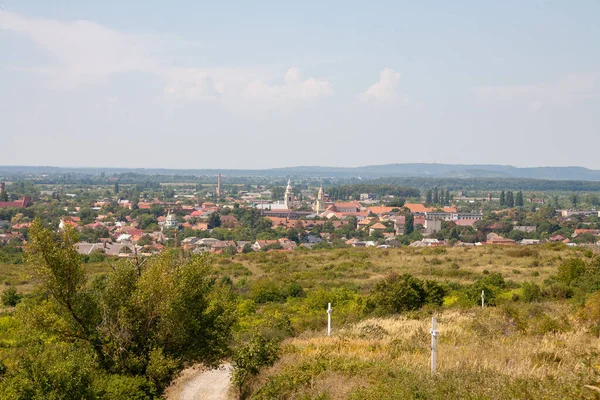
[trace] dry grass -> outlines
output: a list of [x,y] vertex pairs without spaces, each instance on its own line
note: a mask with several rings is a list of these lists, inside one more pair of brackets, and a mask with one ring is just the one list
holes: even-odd
[[305,287],[321,286],[330,282],[336,285],[352,285],[368,289],[377,280],[392,272],[413,274],[418,277],[465,284],[471,283],[482,276],[486,272],[501,272],[505,278],[516,282],[533,281],[540,284],[556,271],[556,267],[565,259],[582,255],[578,249],[564,249],[556,251],[544,246],[520,247],[516,246],[504,247],[485,246],[474,248],[408,248],[390,249],[358,248],[286,253],[258,253],[236,256],[234,262],[243,264],[252,274],[251,279],[267,276],[277,279],[296,280]]
[[[429,375],[430,349],[430,318],[426,316],[414,319],[403,317],[369,319],[338,331],[330,338],[324,337],[323,332],[305,334],[284,342],[284,355],[278,364],[263,374],[254,387],[257,398],[264,398],[258,390],[261,386],[272,387],[281,376],[289,378],[310,370],[312,377],[281,391],[281,398],[314,398],[320,395],[333,399],[358,398],[375,398],[377,392],[383,395],[379,398],[394,398],[384,394],[387,387],[390,393],[399,390],[387,375],[397,377],[410,371],[415,386],[410,392],[416,398],[430,398],[415,396],[423,389],[418,385],[439,385],[438,391],[446,391],[447,398],[455,398],[455,391],[464,390],[453,386],[463,379],[466,386],[473,385],[469,390],[476,398],[596,398],[592,390],[586,389],[585,385],[598,386],[598,339],[587,332],[570,317],[571,311],[566,304],[550,304],[522,305],[519,309],[493,308],[465,311],[445,311],[438,316],[438,329],[440,333],[438,348],[438,376],[432,381]],[[488,389],[484,377],[491,377]],[[431,398],[436,398],[434,392],[428,392]]]

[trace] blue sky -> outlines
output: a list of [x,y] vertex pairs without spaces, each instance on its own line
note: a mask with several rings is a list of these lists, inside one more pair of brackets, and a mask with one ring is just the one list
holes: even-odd
[[0,165],[38,165],[199,168],[258,168],[304,165],[351,166],[402,162],[493,163],[522,166],[577,165],[600,169],[600,160],[596,155],[600,142],[600,1],[426,1],[422,2],[306,1],[205,2],[191,1],[66,1],[0,0],[0,145],[3,149]]

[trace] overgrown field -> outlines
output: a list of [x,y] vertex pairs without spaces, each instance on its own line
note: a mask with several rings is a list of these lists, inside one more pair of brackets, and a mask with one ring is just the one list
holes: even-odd
[[[227,300],[233,314],[231,346],[221,352],[237,366],[236,391],[241,398],[274,399],[543,399],[599,398],[600,366],[598,334],[600,330],[600,258],[592,249],[570,248],[561,244],[524,247],[500,247],[434,248],[299,250],[292,252],[260,252],[230,256],[208,256],[199,261],[176,252],[166,258],[150,261],[142,268],[140,282],[130,276],[133,294],[124,310],[134,315],[141,305],[148,306],[148,318],[154,318],[157,311],[170,317],[171,306],[154,310],[144,296],[157,296],[166,304],[179,304],[179,297],[196,304],[179,290],[153,285],[146,275],[151,271],[162,280],[160,265],[167,265],[177,283],[179,264],[206,266],[206,291],[214,287],[232,294]],[[25,307],[13,314],[13,307],[5,306],[0,321],[0,357],[9,370],[24,371],[14,357],[23,349],[18,331],[31,324]],[[39,284],[28,265],[4,265],[0,267],[0,282],[25,296],[28,307],[44,307],[48,295],[35,290]],[[89,284],[80,290],[100,297],[119,292],[119,285],[106,284],[135,266],[126,259],[107,264],[83,264]],[[432,377],[429,370],[431,316],[438,317],[439,343],[438,373]],[[146,391],[147,381],[141,378],[138,392],[155,396],[165,384],[159,382]],[[94,365],[90,378],[95,386],[104,376],[91,357],[86,365]],[[327,303],[332,303],[333,336],[326,337]],[[124,320],[120,314],[113,318],[135,333],[135,318]],[[133,379],[129,367],[110,379]],[[44,328],[56,338],[60,336],[60,324]],[[188,361],[182,359],[163,375],[168,377]],[[187,348],[171,350],[166,339],[166,349],[178,355]],[[117,330],[108,338],[127,339]],[[45,374],[55,369],[51,364],[40,369]],[[485,294],[485,310],[480,307],[482,289]],[[78,344],[67,336],[63,341],[70,346]],[[157,372],[137,368],[149,377]],[[24,317],[18,324],[14,315]]]

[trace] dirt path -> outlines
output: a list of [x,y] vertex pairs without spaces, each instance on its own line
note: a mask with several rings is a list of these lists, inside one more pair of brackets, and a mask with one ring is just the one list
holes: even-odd
[[195,367],[184,371],[181,377],[167,390],[166,397],[167,400],[227,400],[230,386],[231,364],[224,364],[215,370],[206,370]]

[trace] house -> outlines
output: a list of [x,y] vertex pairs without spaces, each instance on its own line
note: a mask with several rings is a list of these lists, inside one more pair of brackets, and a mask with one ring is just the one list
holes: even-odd
[[353,247],[365,247],[366,243],[365,242],[355,238],[348,240],[344,243],[348,245],[349,245]]
[[286,238],[280,238],[278,241],[284,250],[295,250],[297,246],[296,242],[290,240]]
[[26,208],[33,204],[32,200],[29,196],[25,196],[21,199],[16,201],[2,202],[0,202],[0,208]]
[[537,229],[537,227],[535,226],[514,226],[514,228],[512,229],[526,233],[535,233]]
[[394,223],[394,230],[395,228],[396,235],[404,235],[406,218],[405,216],[399,216],[393,219]]
[[540,240],[532,239],[524,239],[520,241],[519,244],[524,245],[537,245],[541,243],[541,241]]
[[235,242],[230,240],[222,241],[218,241],[212,244],[211,249],[214,252],[221,250],[221,251],[228,247],[235,247],[237,252],[237,246]]
[[393,213],[393,210],[398,210],[401,208],[397,207],[379,206],[368,207],[369,212],[376,215],[381,217],[381,216]]
[[234,228],[238,226],[239,226],[239,222],[235,216],[231,215],[222,215],[224,216],[220,216],[221,226],[223,228]]
[[496,245],[513,245],[517,243],[514,240],[505,238],[495,233],[489,233],[487,236],[487,244]]
[[424,229],[424,234],[427,235],[431,235],[437,233],[442,230],[441,229],[441,223],[442,221],[438,219],[432,219],[428,218],[425,220]]
[[256,240],[256,241],[252,246],[254,250],[259,251],[263,249],[267,246],[277,243],[279,242],[276,240]]
[[66,226],[69,226],[73,228],[79,228],[80,225],[79,225],[81,221],[79,217],[63,217],[65,218],[61,218],[61,220],[59,224],[59,228],[60,230],[64,230]]
[[369,234],[372,235],[375,233],[383,233],[387,228],[386,226],[379,222],[378,222],[369,227]]
[[195,248],[197,243],[200,239],[196,237],[190,237],[183,239],[181,242],[181,247],[185,250],[191,250]]
[[475,226],[473,225],[479,220],[477,219],[460,219],[453,222],[458,226],[471,227]]

